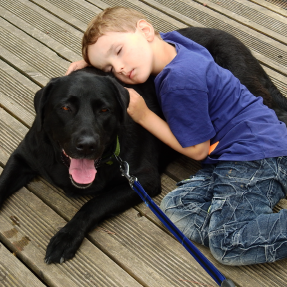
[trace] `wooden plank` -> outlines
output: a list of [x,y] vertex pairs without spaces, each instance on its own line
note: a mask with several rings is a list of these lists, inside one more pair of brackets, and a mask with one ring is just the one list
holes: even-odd
[[276,212],[280,212],[278,211],[282,209],[287,209],[287,199],[281,199],[275,208]]
[[26,0],[14,0],[16,1],[3,0],[0,4],[0,12],[6,20],[18,27],[34,38],[51,48],[64,58],[75,61],[81,58],[81,43],[82,33],[56,17],[50,14],[36,5]]
[[286,97],[287,97],[287,77],[265,66],[263,66],[263,67],[265,71],[270,77],[273,82],[282,94]]
[[200,162],[191,159],[185,156],[181,155],[175,160],[175,161],[169,164],[165,171],[166,174],[170,176],[175,180],[178,181],[189,178],[190,176],[194,174],[199,170],[201,166]]
[[[53,13],[62,18],[62,13],[66,13],[65,22],[71,23],[68,18],[74,18],[81,22],[86,24],[77,26],[83,31],[86,31],[86,27],[89,22],[100,10],[94,11],[95,8],[92,8],[93,14],[90,13],[90,8],[86,9],[86,5],[87,1],[79,0],[62,0],[61,2],[53,0],[33,0],[33,2],[48,9],[52,9]],[[142,12],[154,23],[160,27],[159,30],[164,32],[186,27],[186,25],[179,21],[167,16],[163,13],[154,9],[149,6],[144,4],[139,1],[130,1],[129,5]],[[104,1],[100,1],[95,0],[91,1],[88,1],[103,9],[108,7],[118,5],[110,5]],[[71,11],[72,7],[81,7],[81,10],[86,11],[86,13],[72,13],[71,17],[66,11]],[[86,16],[88,12],[89,17]],[[122,3],[117,3],[120,5]]]
[[68,1],[38,0],[32,0],[30,1],[45,9],[51,11],[49,12],[57,16],[61,19],[72,26],[79,29],[83,32],[85,31],[88,23],[95,15],[101,12],[101,10],[95,6],[83,0],[78,0],[81,2],[77,2],[72,0],[67,2]]
[[11,154],[16,148],[19,144],[28,130],[25,126],[18,121],[6,112],[4,109],[0,108],[0,125],[1,129],[0,138],[0,147],[1,147],[8,153],[6,154]]
[[280,15],[287,17],[287,11],[277,5],[274,4],[267,1],[257,0],[250,0],[250,2],[252,2],[262,6]]
[[[10,111],[11,114],[21,122],[25,124],[27,123],[30,124],[33,122],[34,118],[34,116],[24,110],[23,111],[23,107],[6,95],[1,92],[0,93],[0,107],[5,107],[5,109]],[[15,113],[11,112],[14,111]]]
[[4,286],[19,287],[21,286],[25,287],[29,286],[30,287],[44,287],[45,285],[28,269],[15,257],[15,255],[8,251],[3,244],[0,243],[0,286]]
[[205,6],[213,10],[230,18],[232,15],[232,19],[256,31],[266,35],[273,38],[281,43],[286,44],[287,42],[287,29],[286,18],[263,7],[246,0],[206,0],[199,0],[199,3],[207,5]]
[[78,19],[83,19],[83,23],[88,23],[92,18],[100,12],[101,12],[101,9],[83,0],[73,0],[69,1],[61,0],[63,1],[53,0],[44,0],[48,2],[52,5],[65,12],[69,15],[74,17]]
[[34,94],[41,88],[28,79],[23,75],[6,63],[0,60],[0,105],[10,112],[15,117],[27,126],[31,126],[35,115],[33,102]]
[[4,149],[1,145],[0,147],[0,165],[4,166],[8,160],[8,159],[10,155],[11,154],[4,150]]
[[[1,60],[0,61],[0,65],[1,69],[6,76],[12,79],[13,78],[15,82],[7,84],[9,83],[8,79],[5,84],[9,86],[7,87],[11,89],[11,88],[13,84],[17,85],[21,84],[23,88],[29,91],[28,94],[32,97],[41,87],[37,85],[30,80],[22,74],[17,70],[12,67],[12,66]],[[23,108],[29,109],[31,112],[30,108],[34,110],[33,105],[30,104],[26,106],[23,103]],[[2,92],[4,92],[4,84],[2,85],[1,86]],[[27,91],[23,92],[23,96],[25,94],[27,95]],[[3,83],[1,80],[1,84]],[[3,79],[4,81],[4,76]]]
[[[174,11],[169,10],[172,13],[167,13],[166,9],[163,14],[162,11],[156,7],[152,5],[146,5],[145,1],[119,0],[102,0],[112,6],[116,6],[118,5],[130,7],[140,11],[148,17],[152,22],[159,32],[166,32],[175,30],[180,28],[184,28],[188,26],[196,26],[201,27],[202,25],[198,22],[192,19]],[[174,27],[170,27],[169,23],[173,24]],[[176,16],[179,16],[178,20]]]
[[19,58],[17,54],[12,53],[1,45],[1,42],[0,44],[0,58],[4,60],[10,65],[16,69],[22,71],[34,82],[39,85],[43,86],[47,84],[49,80],[50,79],[46,77],[41,73],[39,72],[33,67],[29,64]]
[[100,0],[88,0],[86,1],[100,8],[100,9],[104,9],[103,10],[109,7],[110,7],[110,6]]
[[18,69],[19,69],[35,82],[40,85],[44,85],[48,82],[50,78],[64,75],[70,63],[60,57],[54,52],[42,44],[8,22],[2,18],[0,18],[0,35],[1,57]]

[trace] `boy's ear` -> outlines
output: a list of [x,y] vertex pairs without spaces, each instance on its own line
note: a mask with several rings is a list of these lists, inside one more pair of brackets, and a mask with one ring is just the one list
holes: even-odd
[[155,34],[153,26],[145,20],[143,19],[142,19],[137,22],[137,29],[139,29],[145,36],[148,41],[152,41],[154,38]]

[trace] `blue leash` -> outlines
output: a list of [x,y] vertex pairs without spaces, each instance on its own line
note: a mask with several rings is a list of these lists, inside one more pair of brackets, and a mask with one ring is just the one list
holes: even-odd
[[230,279],[226,279],[220,272],[200,251],[173,223],[162,211],[145,191],[137,179],[137,178],[129,174],[129,166],[127,162],[121,160],[121,158],[115,155],[115,157],[118,161],[120,165],[120,169],[123,176],[127,178],[131,187],[141,198],[145,203],[151,210],[160,220],[165,226],[176,238],[186,249],[194,258],[205,270],[214,280],[219,286],[224,287],[235,287],[234,283]]

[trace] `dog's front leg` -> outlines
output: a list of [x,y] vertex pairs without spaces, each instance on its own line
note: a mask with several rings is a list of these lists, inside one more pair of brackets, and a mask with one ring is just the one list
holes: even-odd
[[17,191],[32,180],[36,175],[36,174],[27,163],[23,157],[19,153],[18,155],[17,150],[11,155],[0,177],[0,207],[7,198],[12,194]]
[[82,207],[70,221],[57,233],[52,238],[47,248],[45,260],[46,263],[61,263],[74,257],[85,236],[89,232],[105,219],[118,214],[131,207],[141,202],[140,197],[131,189],[127,183],[126,183],[109,190],[105,190],[103,194],[94,198],[86,203]]

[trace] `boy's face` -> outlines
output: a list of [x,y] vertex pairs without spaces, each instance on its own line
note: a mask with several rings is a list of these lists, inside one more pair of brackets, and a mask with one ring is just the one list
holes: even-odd
[[150,40],[147,39],[145,35],[140,29],[136,29],[136,32],[108,32],[99,38],[96,43],[88,47],[88,52],[90,63],[95,67],[107,72],[111,72],[121,81],[128,84],[137,84],[145,82],[153,71],[153,52],[150,44]]

